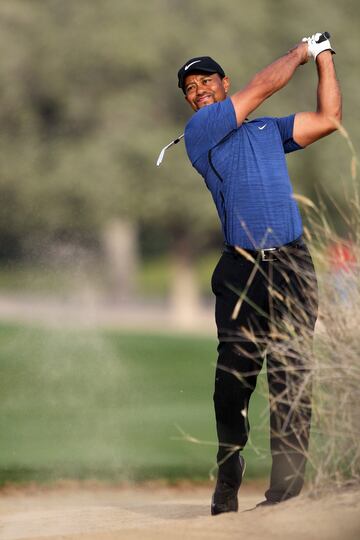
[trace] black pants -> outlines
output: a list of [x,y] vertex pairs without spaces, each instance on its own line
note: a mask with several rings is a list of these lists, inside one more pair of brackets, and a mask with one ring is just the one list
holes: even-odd
[[214,398],[216,422],[219,445],[217,460],[221,477],[230,484],[238,482],[233,473],[239,452],[246,444],[250,428],[247,413],[251,395],[256,385],[257,376],[266,357],[270,404],[270,436],[272,459],[270,486],[266,494],[267,500],[280,501],[298,494],[303,486],[311,417],[311,352],[312,340],[317,314],[317,283],[313,262],[306,246],[303,242],[301,246],[284,248],[276,254],[276,260],[261,261],[259,256],[255,260],[245,254],[223,252],[212,276],[212,288],[216,298],[216,321],[219,339]]

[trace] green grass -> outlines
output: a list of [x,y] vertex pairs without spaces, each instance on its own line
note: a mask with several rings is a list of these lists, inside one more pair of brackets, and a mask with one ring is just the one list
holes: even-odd
[[[215,340],[196,337],[129,334],[101,331],[46,329],[1,325],[0,330],[0,484],[10,481],[50,481],[62,478],[96,478],[116,481],[165,478],[171,481],[181,478],[206,479],[214,463],[216,445],[196,444],[181,439],[177,426],[196,439],[215,443],[215,437],[212,395],[216,345]],[[254,444],[264,450],[259,457],[250,445],[246,453],[248,478],[267,474],[269,467],[267,452],[267,416],[258,422],[266,406],[266,400],[257,393],[251,404],[252,436]]]

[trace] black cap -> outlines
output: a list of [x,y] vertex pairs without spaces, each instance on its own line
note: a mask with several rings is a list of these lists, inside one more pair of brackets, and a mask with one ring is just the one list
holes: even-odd
[[208,56],[203,56],[199,57],[196,57],[189,60],[182,66],[178,72],[178,87],[182,89],[185,94],[184,85],[184,81],[186,76],[190,73],[196,71],[210,73],[218,73],[221,77],[221,78],[225,77],[225,72],[218,63]]

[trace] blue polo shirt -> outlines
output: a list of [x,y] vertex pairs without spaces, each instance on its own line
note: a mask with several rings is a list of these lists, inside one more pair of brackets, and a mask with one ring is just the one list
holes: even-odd
[[228,244],[235,245],[248,249],[275,247],[291,242],[302,234],[302,223],[300,213],[296,202],[292,196],[293,192],[287,168],[285,154],[302,148],[293,139],[294,115],[281,118],[263,117],[248,121],[237,127],[235,112],[231,99],[227,98],[223,101],[203,107],[190,119],[185,129],[185,145],[191,163],[204,179],[213,197],[222,225],[225,240]]

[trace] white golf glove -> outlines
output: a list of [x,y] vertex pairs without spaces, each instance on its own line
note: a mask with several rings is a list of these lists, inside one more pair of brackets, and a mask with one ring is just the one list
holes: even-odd
[[334,54],[336,53],[332,48],[329,39],[330,35],[327,32],[323,33],[318,32],[310,37],[305,37],[301,40],[308,43],[308,56],[313,57],[315,61],[317,57],[322,51],[329,50]]

